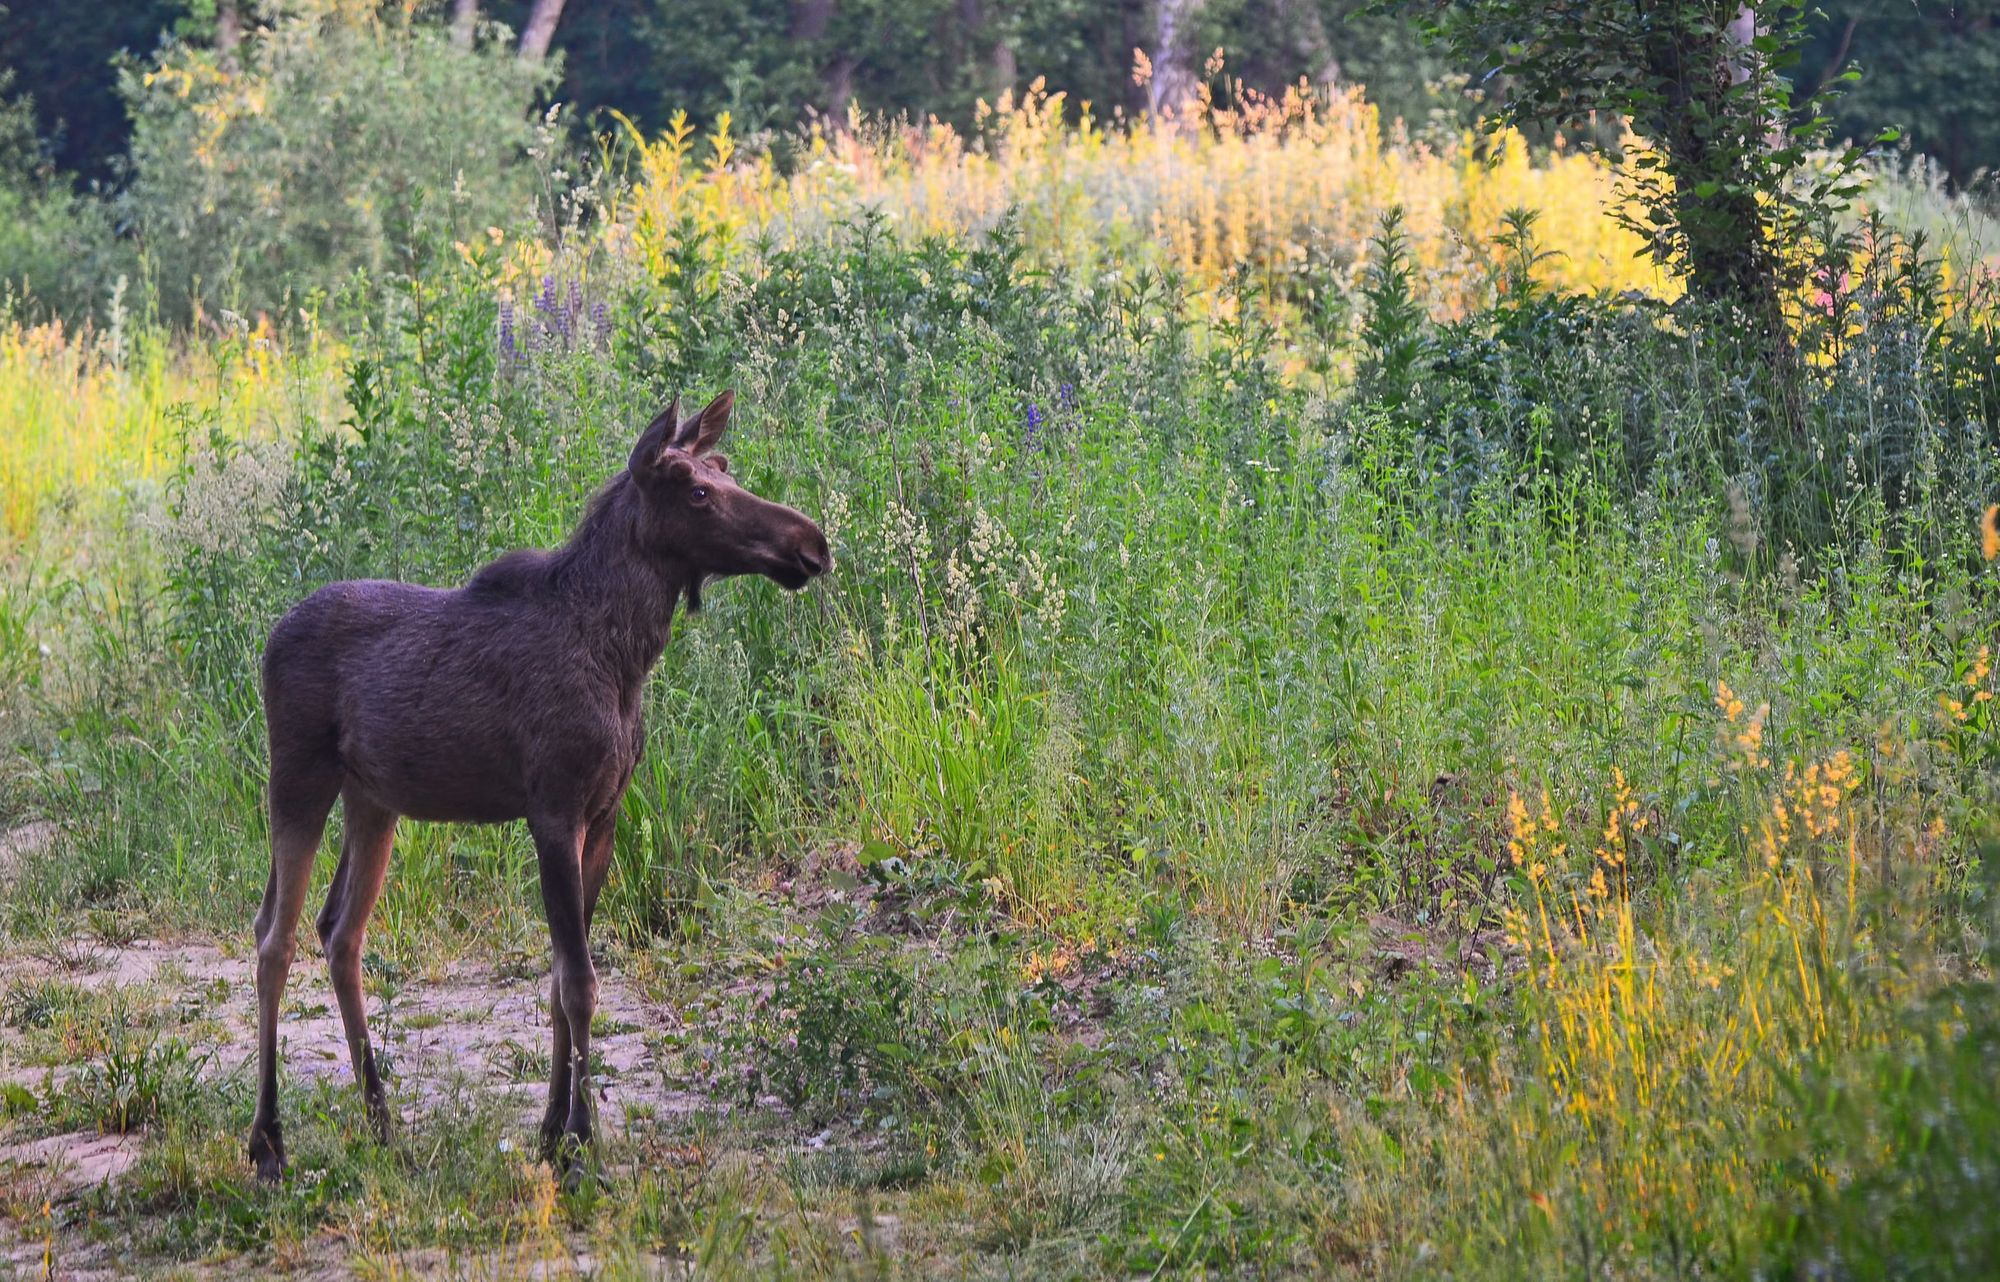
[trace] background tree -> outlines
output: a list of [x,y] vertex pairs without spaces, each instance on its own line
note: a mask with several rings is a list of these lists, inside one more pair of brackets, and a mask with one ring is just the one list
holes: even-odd
[[243,30],[242,13],[236,0],[216,0],[214,19],[214,44],[220,65],[232,71],[237,70],[236,50],[242,39]]
[[1205,0],[1199,11],[1195,47],[1202,52],[1224,48],[1229,75],[1264,93],[1276,93],[1303,74],[1319,84],[1362,85],[1388,124],[1402,118],[1414,129],[1436,118],[1458,127],[1469,121],[1462,69],[1438,48],[1426,45],[1407,16],[1377,11],[1365,0]]
[[531,62],[541,62],[547,55],[565,7],[565,0],[534,0],[521,31],[519,52],[522,59]]
[[106,202],[76,192],[69,176],[58,169],[36,133],[34,106],[28,96],[12,94],[12,72],[0,67],[0,299],[34,314],[81,315],[106,299],[98,295],[133,268],[131,256],[116,239]]
[[1415,0],[1423,30],[1462,63],[1506,81],[1496,120],[1580,130],[1599,112],[1618,113],[1654,151],[1633,158],[1634,185],[1644,211],[1636,220],[1657,259],[1683,273],[1694,296],[1740,309],[1761,329],[1776,330],[1783,251],[1812,219],[1846,194],[1844,167],[1805,188],[1793,182],[1827,124],[1812,93],[1798,94],[1784,75],[1796,64],[1808,33],[1804,8],[1790,0]]

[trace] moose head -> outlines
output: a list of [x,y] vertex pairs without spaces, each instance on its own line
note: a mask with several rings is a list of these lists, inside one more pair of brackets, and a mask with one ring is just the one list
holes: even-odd
[[643,498],[642,536],[647,544],[679,560],[690,570],[686,599],[690,610],[700,609],[700,588],[709,579],[761,573],[794,592],[830,568],[829,544],[818,526],[794,508],[753,495],[732,476],[727,458],[714,450],[727,427],[734,403],[734,391],[724,391],[704,408],[683,420],[678,397],[642,431],[631,453],[627,467]]

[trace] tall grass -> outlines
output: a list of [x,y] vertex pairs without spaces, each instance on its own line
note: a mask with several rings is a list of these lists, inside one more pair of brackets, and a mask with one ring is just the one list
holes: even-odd
[[[1986,1043],[1990,1020],[1964,1007],[1991,998],[1983,982],[1953,992],[1954,959],[1923,943],[1942,886],[1921,861],[1946,839],[1943,817],[1916,832],[1896,827],[1888,849],[1867,786],[1896,771],[1897,744],[1779,767],[1755,743],[1739,700],[1722,687],[1717,769],[1733,772],[1754,820],[1735,833],[1713,879],[1697,880],[1667,909],[1641,907],[1633,873],[1673,822],[1614,773],[1591,827],[1580,831],[1576,809],[1516,795],[1509,802],[1510,861],[1529,889],[1506,913],[1506,956],[1522,968],[1518,1035],[1482,1049],[1476,1042],[1387,1125],[1354,1113],[1351,1139],[1377,1188],[1360,1199],[1378,1214],[1407,1197],[1425,1213],[1394,1232],[1401,1250],[1455,1276],[1594,1275],[1607,1268],[1662,1275],[1690,1271],[1751,1275],[1826,1269],[1947,1277],[1992,1249],[1977,1216],[1944,1215],[1928,1244],[1912,1240],[1914,1205],[1892,1195],[1865,1202],[1858,1192],[1895,1179],[1931,1189],[1955,1209],[1992,1164],[1976,1154],[1991,1133],[1982,1091],[1959,1077],[1958,1056]],[[1905,1135],[1871,1150],[1823,1145],[1855,1116],[1889,1117],[1942,1104],[1941,1088],[1972,1129],[1936,1133],[1937,1151],[1907,1150]],[[1844,1093],[1862,1079],[1880,1095],[1863,1099]],[[1910,1069],[1901,1080],[1877,1075],[1891,1061]]]
[[[309,425],[288,465],[223,438],[189,455],[172,493],[170,593],[135,616],[136,636],[170,638],[185,674],[120,693],[135,733],[101,742],[123,764],[92,767],[166,789],[155,806],[124,796],[96,838],[123,884],[151,884],[138,859],[178,859],[186,807],[230,820],[201,840],[192,873],[224,891],[196,910],[231,914],[261,885],[254,658],[268,624],[311,583],[375,574],[451,583],[506,547],[559,540],[647,412],[644,368],[670,361],[675,384],[744,383],[734,458],[751,485],[827,516],[841,571],[805,602],[779,605],[745,582],[685,624],[651,704],[658,745],[630,803],[646,834],[621,856],[637,890],[611,902],[628,929],[657,929],[735,859],[857,840],[871,857],[993,882],[1027,920],[1102,930],[1103,887],[1159,879],[1233,929],[1267,933],[1303,904],[1355,904],[1476,925],[1502,904],[1483,798],[1520,777],[1603,778],[1614,765],[1683,818],[1652,877],[1707,861],[1697,836],[1733,824],[1737,806],[1687,763],[1696,707],[1718,676],[1773,703],[1772,737],[1795,754],[1872,736],[1880,719],[1926,708],[1951,661],[1931,605],[1943,591],[1966,603],[1952,628],[1978,626],[1967,473],[1950,472],[1916,510],[1952,525],[1901,524],[1862,501],[1812,567],[1771,553],[1747,498],[1731,509],[1734,408],[1699,398],[1709,358],[1675,368],[1672,337],[1604,328],[1611,352],[1572,360],[1555,402],[1627,417],[1613,435],[1492,401],[1444,365],[1430,378],[1442,437],[1390,402],[1340,403],[1285,383],[1257,361],[1259,333],[1206,329],[1125,287],[1058,288],[1037,282],[1013,242],[903,248],[860,227],[824,251],[781,255],[762,281],[681,311],[684,325],[754,336],[729,363],[609,329],[564,339],[559,315],[509,357],[495,338],[485,268],[470,264],[429,314],[424,349],[471,353],[385,378],[387,356],[353,366],[342,423]],[[1615,444],[1656,430],[1624,379],[1647,364],[1680,444],[1640,465]],[[1958,555],[1907,578],[1895,559],[1906,528]],[[1500,334],[1494,358],[1540,380],[1540,348]],[[531,903],[526,862],[502,863],[509,899]],[[1557,462],[1538,471],[1505,443],[1517,431]],[[557,308],[589,314],[591,296],[551,285]],[[195,716],[142,702],[194,697]],[[457,875],[492,892],[478,860]]]
[[308,335],[293,357],[301,371],[288,376],[277,338],[268,330],[235,332],[212,342],[178,342],[144,321],[120,316],[111,329],[72,331],[59,322],[32,324],[13,319],[0,326],[0,411],[11,425],[0,447],[0,534],[14,547],[31,539],[51,509],[80,503],[88,507],[135,485],[159,487],[178,465],[189,438],[214,427],[233,439],[275,438],[305,410],[323,414],[328,404],[314,385],[335,359]]

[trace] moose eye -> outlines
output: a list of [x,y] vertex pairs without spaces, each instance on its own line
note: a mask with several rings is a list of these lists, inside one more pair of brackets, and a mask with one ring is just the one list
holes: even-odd
[[691,501],[698,503],[702,503],[706,501],[709,495],[709,491],[707,487],[703,486],[696,486],[691,490],[690,495]]

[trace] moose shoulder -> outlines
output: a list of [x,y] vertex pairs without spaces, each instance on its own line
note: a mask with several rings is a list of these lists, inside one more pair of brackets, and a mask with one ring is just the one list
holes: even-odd
[[549,1103],[540,1132],[545,1156],[574,1155],[592,1135],[587,1092],[589,1028],[597,988],[586,933],[609,864],[616,813],[642,748],[641,697],[646,679],[667,643],[677,603],[698,609],[702,584],[714,578],[760,573],[795,591],[829,568],[828,544],[816,525],[794,509],[753,496],[735,481],[715,447],[727,424],[734,398],[728,391],[684,421],[675,402],[640,434],[626,466],[594,499],[568,542],[557,550],[511,552],[451,591],[381,580],[335,583],[309,596],[279,622],[266,645],[262,674],[270,750],[271,873],[256,923],[260,1093],[248,1149],[260,1176],[276,1179],[286,1162],[277,1110],[277,1019],[313,861],[335,798],[344,806],[344,843],[326,903],[317,920],[356,1073],[378,1133],[388,1134],[390,1114],[369,1042],[360,982],[362,939],[386,874],[397,818],[486,823],[526,820],[534,842],[553,951],[554,1054]]

